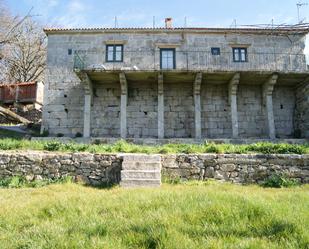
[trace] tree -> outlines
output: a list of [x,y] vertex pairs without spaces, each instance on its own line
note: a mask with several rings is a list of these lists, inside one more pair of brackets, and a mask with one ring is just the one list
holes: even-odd
[[43,80],[43,73],[45,68],[46,52],[46,37],[40,25],[34,21],[34,19],[30,14],[30,12],[22,18],[18,17],[13,17],[8,10],[0,0],[0,23],[3,23],[0,28],[0,82],[23,82]]

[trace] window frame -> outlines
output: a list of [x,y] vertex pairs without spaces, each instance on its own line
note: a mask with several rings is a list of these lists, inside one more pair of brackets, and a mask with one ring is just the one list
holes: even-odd
[[[163,70],[171,70],[176,69],[176,49],[174,48],[160,48],[160,69]],[[165,51],[172,51],[173,53],[173,68],[171,69],[167,68],[163,69],[162,66],[162,52]]]
[[[106,47],[106,52],[105,61],[108,62],[119,63],[123,62],[124,54],[124,48],[123,44],[107,44]],[[121,58],[120,60],[116,60],[116,54],[117,52],[116,47],[121,47]],[[109,47],[112,47],[113,49],[113,59],[111,60],[109,60],[108,55],[109,49],[108,51]]]
[[[234,47],[232,48],[233,58],[233,62],[242,63],[248,62],[248,51],[246,47]],[[244,50],[245,52],[245,60],[242,60],[241,57],[241,50]],[[235,51],[238,51],[238,58],[240,59],[236,60],[235,55]]]
[[[221,54],[220,47],[211,47],[211,55],[216,56],[222,55]],[[218,53],[215,53],[215,51],[218,51]]]

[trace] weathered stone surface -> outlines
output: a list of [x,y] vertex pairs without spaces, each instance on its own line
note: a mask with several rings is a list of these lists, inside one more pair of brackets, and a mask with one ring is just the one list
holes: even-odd
[[87,153],[67,153],[63,154],[57,153],[49,153],[29,151],[30,152],[0,152],[0,178],[4,177],[8,177],[16,175],[24,176],[29,181],[36,179],[44,179],[48,178],[55,179],[70,175],[74,177],[77,181],[94,184],[99,184],[103,182],[119,182],[121,165],[121,157],[116,155],[99,155]]
[[[74,55],[67,53],[68,47],[79,53],[87,69],[95,69],[93,65],[104,65],[105,69],[118,71],[122,68],[131,68],[135,66],[142,70],[160,70],[160,54],[156,43],[179,44],[176,54],[176,69],[181,70],[217,70],[236,72],[244,70],[281,71],[289,70],[302,71],[307,67],[302,55],[306,38],[302,35],[294,35],[292,41],[276,35],[247,34],[237,34],[236,38],[231,34],[208,34],[196,32],[187,33],[183,30],[178,33],[162,31],[154,36],[144,29],[144,33],[132,31],[118,32],[81,33],[61,34],[53,33],[48,36],[47,74],[44,92],[43,125],[51,134],[61,133],[74,137],[78,132],[83,133],[85,102],[85,94],[83,85],[73,70]],[[199,91],[193,92],[193,77],[187,81],[169,80],[162,90],[158,89],[157,78],[155,74],[145,76],[141,71],[140,76],[129,80],[127,88],[127,136],[133,138],[141,138],[158,137],[158,119],[164,116],[162,123],[164,133],[166,137],[194,137],[195,133],[194,114],[194,101],[200,104],[197,127],[201,129],[202,137],[215,138],[224,138],[232,136],[231,104],[229,104],[227,87],[228,79],[224,78],[216,80],[219,84],[206,84],[202,81]],[[292,86],[276,85],[273,92],[273,110],[277,137],[291,137],[294,132],[303,137],[309,137],[308,93],[309,85],[301,87],[294,93],[294,87],[298,82]],[[95,95],[91,109],[91,135],[103,137],[120,137],[120,110],[121,86],[115,82],[94,83]],[[265,115],[262,101],[261,90],[262,81],[255,84],[248,84],[251,78],[244,78],[244,84],[240,84],[237,93],[237,105],[237,109],[240,137],[262,137],[267,135]],[[104,43],[112,40],[115,34],[119,40],[125,41],[124,50],[124,60],[120,63],[107,63],[104,59],[106,52]],[[249,63],[232,63],[232,44],[250,44],[248,51]],[[220,47],[225,52],[214,58],[209,52],[214,45]],[[286,56],[273,57],[273,47],[276,47],[276,54],[286,54]],[[296,109],[295,130],[293,123],[293,114]],[[161,97],[162,101],[158,100],[158,92]],[[179,78],[184,78],[183,74],[179,74]],[[255,76],[257,82],[261,76]],[[255,54],[260,51],[264,53]]]
[[[128,170],[137,170],[143,172],[141,174],[150,178],[154,175],[157,179],[161,168],[163,176],[172,178],[193,179],[206,179],[211,178],[240,183],[257,183],[275,173],[284,173],[295,179],[297,179],[304,183],[309,183],[309,155],[269,155],[253,154],[249,155],[225,154],[216,155],[214,154],[192,155],[144,155],[130,154],[132,155],[120,154],[116,155],[110,154],[70,153],[49,153],[29,151],[30,152],[0,152],[0,178],[2,178],[18,175],[24,176],[28,180],[48,178],[55,179],[69,175],[73,176],[77,180],[92,184],[98,184],[108,182],[119,183],[121,169]],[[128,160],[123,163],[123,156],[126,156]],[[147,170],[153,171],[150,174]]]
[[[201,169],[204,169],[204,178],[211,178],[241,183],[257,183],[275,173],[284,173],[293,178],[298,179],[302,182],[307,183],[308,181],[309,163],[309,155],[274,155],[252,154],[222,154],[218,155],[212,154],[205,154],[201,155],[162,155],[162,168],[165,176],[168,176],[172,178],[195,179],[201,179]],[[199,167],[205,165],[201,168]]]

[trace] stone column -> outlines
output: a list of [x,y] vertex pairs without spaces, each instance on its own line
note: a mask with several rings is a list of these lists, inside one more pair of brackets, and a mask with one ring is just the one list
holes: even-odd
[[201,100],[200,96],[202,77],[202,73],[198,72],[195,78],[195,79],[193,87],[194,103],[195,122],[195,138],[197,139],[201,139]]
[[121,138],[125,139],[127,135],[127,97],[128,91],[127,82],[126,78],[125,73],[120,73],[119,76],[121,91],[121,95],[120,114],[120,134]]
[[276,83],[278,78],[278,74],[274,74],[264,83],[263,88],[263,104],[265,108],[267,124],[269,138],[271,139],[275,139],[276,138],[275,127],[273,111],[273,106],[272,97],[274,86]]
[[159,73],[158,78],[158,105],[157,109],[158,123],[158,137],[159,139],[163,139],[164,137],[164,91],[163,74],[161,73]]
[[234,138],[238,138],[238,120],[237,101],[237,92],[240,79],[240,73],[236,73],[230,81],[229,83],[228,90],[229,103],[231,111],[232,132],[232,137]]
[[83,137],[85,138],[89,138],[91,134],[91,106],[92,102],[93,94],[92,82],[91,81],[86,73],[83,73],[81,77],[83,85],[84,85],[84,116],[83,133]]

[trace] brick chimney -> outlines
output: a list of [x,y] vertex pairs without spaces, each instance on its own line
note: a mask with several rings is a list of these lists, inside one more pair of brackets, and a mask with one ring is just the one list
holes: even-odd
[[165,28],[169,29],[172,28],[172,18],[165,18]]

